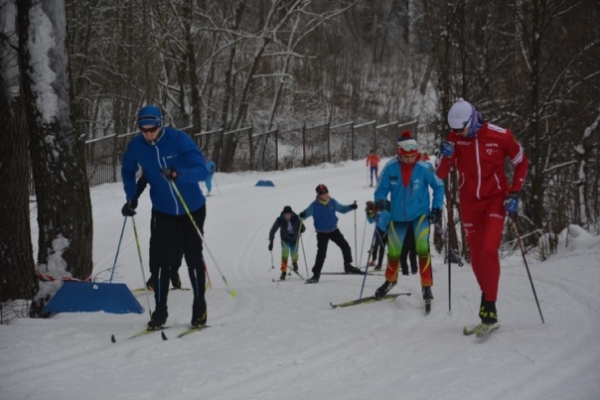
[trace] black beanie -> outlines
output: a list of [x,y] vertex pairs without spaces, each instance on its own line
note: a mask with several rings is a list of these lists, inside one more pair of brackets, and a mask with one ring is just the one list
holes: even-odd
[[284,213],[291,213],[293,212],[291,207],[289,206],[285,206],[282,212],[282,213],[286,214]]

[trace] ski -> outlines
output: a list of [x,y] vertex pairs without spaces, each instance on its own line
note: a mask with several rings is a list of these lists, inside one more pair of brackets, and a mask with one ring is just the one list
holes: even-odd
[[337,304],[329,303],[334,309],[340,307],[346,307],[360,304],[367,303],[377,302],[383,300],[389,300],[394,299],[399,296],[409,296],[412,294],[407,292],[402,293],[388,294],[381,298],[377,298],[374,296],[366,297],[359,299],[341,303]]
[[[305,279],[302,275],[295,271],[291,270],[293,272],[301,279],[304,281],[305,281]],[[287,280],[285,279],[273,279],[272,277],[272,281],[276,283],[278,282],[285,281]],[[291,272],[288,272],[288,277],[291,276]],[[286,279],[289,280],[291,279]]]
[[[361,274],[356,273],[338,272],[322,272],[321,275],[345,275],[352,276],[350,275],[360,276],[364,276],[364,273],[359,273]],[[372,271],[370,271],[366,274],[368,275],[379,276],[383,276],[383,274],[378,274]]]
[[[170,291],[174,291],[178,290],[185,291],[189,291],[193,289],[189,288],[176,288],[172,287],[168,290]],[[131,290],[132,293],[140,293],[145,291],[145,289],[143,288],[139,288]],[[153,293],[153,289],[148,289],[148,291]]]
[[[209,327],[209,325],[201,325],[197,327],[191,327],[187,329],[178,335],[177,338],[181,338],[185,336],[189,335],[193,333],[201,331]],[[165,340],[167,340],[165,335],[164,341]]]
[[501,326],[497,323],[493,324],[479,324],[471,328],[469,328],[466,326],[463,327],[463,334],[467,336],[475,334],[477,338],[482,338],[486,336],[491,332],[499,328]]
[[[155,332],[162,331],[166,329],[170,328],[170,326],[165,326],[158,329],[152,330],[148,330],[147,328],[141,331],[136,333],[133,335],[124,340],[128,340],[138,338]],[[116,343],[117,341],[113,333],[111,336],[111,341],[112,343]]]

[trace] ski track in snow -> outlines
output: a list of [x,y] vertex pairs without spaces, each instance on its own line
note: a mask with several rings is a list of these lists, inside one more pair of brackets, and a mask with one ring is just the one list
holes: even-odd
[[[374,398],[441,399],[599,399],[600,385],[596,381],[600,371],[600,334],[597,250],[555,256],[543,263],[531,260],[529,264],[546,323],[542,325],[523,262],[518,254],[503,260],[498,307],[501,327],[484,340],[462,336],[462,326],[476,324],[480,293],[469,265],[452,267],[452,312],[448,312],[448,274],[441,255],[433,254],[434,296],[431,315],[425,316],[418,275],[402,276],[392,292],[412,292],[393,300],[332,310],[329,304],[358,298],[363,280],[362,276],[322,276],[319,285],[306,285],[295,275],[287,276],[286,282],[272,283],[279,275],[279,231],[274,242],[272,270],[267,233],[284,205],[291,205],[297,214],[312,202],[317,183],[327,184],[333,197],[344,205],[358,200],[356,223],[352,212],[339,216],[339,227],[355,252],[354,231],[364,240],[363,263],[374,225],[364,225],[363,204],[372,197],[372,190],[364,190],[364,162],[360,161],[284,172],[217,175],[219,191],[208,199],[205,238],[219,268],[204,249],[213,289],[207,291],[209,329],[178,339],[177,335],[187,327],[191,315],[192,291],[170,291],[167,341],[162,341],[158,332],[132,340],[124,340],[145,327],[149,313],[121,315],[100,313],[82,314],[61,314],[47,320],[21,320],[0,328],[0,399],[262,399],[369,399]],[[119,212],[124,197],[120,183],[93,188],[95,273],[112,267],[123,220]],[[143,286],[135,240],[128,220],[114,281],[127,283],[131,289]],[[136,222],[147,280],[150,204],[146,193],[140,200]],[[317,250],[313,223],[309,218],[300,251],[299,270],[308,279]],[[323,271],[342,271],[343,265],[340,249],[331,242]],[[384,279],[380,276],[367,276],[363,296],[371,296]],[[257,179],[273,179],[276,188],[252,188]],[[185,261],[180,273],[184,287],[190,287]],[[234,298],[228,293],[218,269],[238,295]],[[145,293],[135,293],[140,303],[146,308]],[[110,343],[110,334],[117,336],[117,344]],[[358,254],[363,244],[358,240]]]

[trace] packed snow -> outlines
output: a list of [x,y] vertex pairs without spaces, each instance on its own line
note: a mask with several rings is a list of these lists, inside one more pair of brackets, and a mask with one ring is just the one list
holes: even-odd
[[[131,340],[124,339],[145,328],[149,314],[63,313],[48,319],[22,319],[0,327],[0,399],[255,399],[265,400],[296,399],[600,399],[600,372],[600,238],[572,225],[562,233],[557,253],[544,262],[527,258],[545,321],[541,321],[521,254],[503,258],[498,307],[501,328],[483,340],[462,334],[463,326],[477,324],[480,291],[469,265],[451,267],[451,313],[449,309],[448,268],[442,256],[433,251],[434,297],[432,313],[425,315],[418,276],[403,276],[392,292],[411,292],[394,300],[335,309],[330,304],[359,298],[363,276],[323,275],[317,285],[307,285],[293,275],[278,283],[280,246],[276,239],[272,257],[267,248],[269,229],[286,204],[299,213],[314,199],[317,183],[328,185],[331,196],[343,204],[359,202],[357,213],[340,214],[339,227],[359,258],[357,266],[365,265],[366,252],[374,227],[365,223],[364,204],[374,193],[367,183],[367,170],[363,160],[280,172],[217,173],[212,196],[207,198],[206,243],[215,260],[204,251],[213,288],[206,291],[209,329],[178,339],[177,334],[185,330],[191,318],[192,291],[171,290],[165,342],[157,332]],[[125,199],[121,184],[115,183],[92,188],[94,227],[94,276],[99,281],[109,281],[124,220],[120,212]],[[125,283],[132,291],[144,285],[132,225],[128,219],[112,282]],[[142,263],[147,277],[150,205],[148,194],[143,193],[135,219],[142,249]],[[308,277],[316,254],[316,236],[309,218],[300,253],[300,273]],[[341,250],[331,242],[323,272],[343,271]],[[370,296],[385,279],[381,276],[367,276],[363,296]],[[272,180],[276,187],[254,187],[257,180]],[[33,244],[38,243],[35,213],[32,217]],[[140,304],[146,308],[147,301],[143,292],[134,292]],[[181,269],[184,288],[190,285],[185,266]],[[231,297],[219,270],[237,296]],[[111,343],[113,333],[118,342]]]

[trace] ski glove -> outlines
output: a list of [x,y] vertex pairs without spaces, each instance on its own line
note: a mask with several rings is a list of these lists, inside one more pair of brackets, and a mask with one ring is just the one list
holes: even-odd
[[376,210],[381,210],[385,209],[386,205],[386,201],[382,199],[378,199],[380,200],[377,200],[375,206]]
[[452,156],[454,152],[454,143],[450,141],[446,140],[442,145],[440,151],[443,157],[447,157],[448,158]]
[[175,169],[171,168],[165,168],[161,170],[162,175],[168,180],[171,181],[176,180],[178,177],[178,173]]
[[354,210],[358,209],[356,208],[358,207],[356,202],[350,205],[350,209]]
[[134,200],[130,200],[124,204],[121,211],[123,216],[128,217],[128,216],[132,217],[137,214],[136,213],[135,208],[137,208],[138,203],[137,199],[132,199]]
[[299,216],[301,219],[305,219],[306,217],[306,212],[302,211],[303,212],[300,212]]
[[435,224],[439,223],[441,221],[442,211],[443,210],[435,208],[431,210],[430,217],[430,223]]
[[518,198],[519,193],[517,192],[511,192],[504,202],[504,206],[506,211],[513,216],[516,216],[518,208],[519,201]]
[[268,250],[271,251],[273,250],[273,241],[269,241]]

